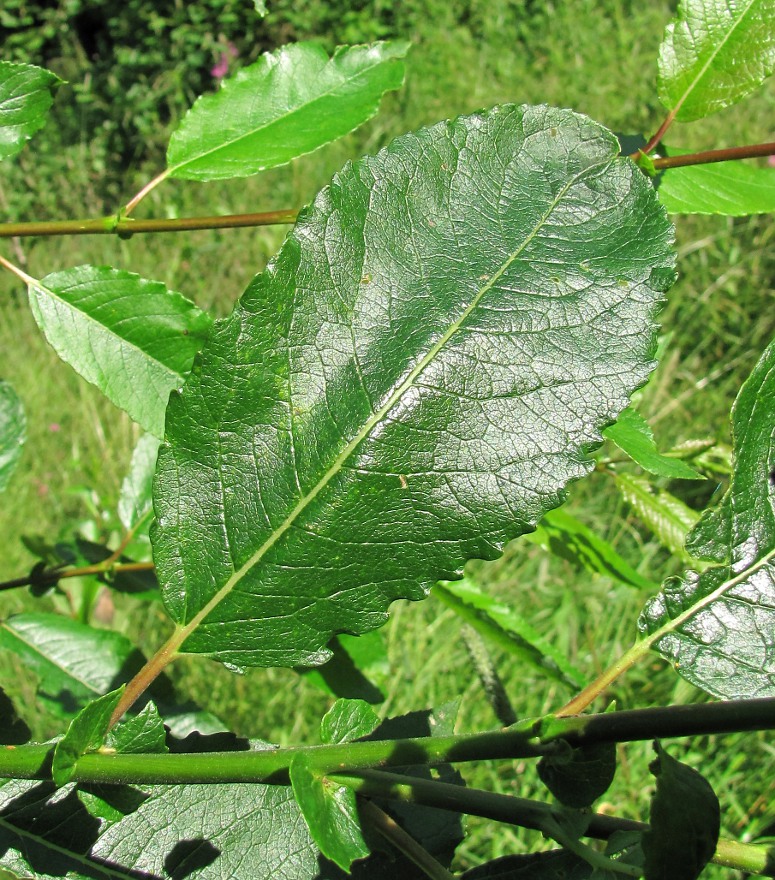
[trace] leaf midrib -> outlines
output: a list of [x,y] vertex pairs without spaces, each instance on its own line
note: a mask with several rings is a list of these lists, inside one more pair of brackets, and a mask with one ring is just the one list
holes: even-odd
[[298,501],[286,518],[240,568],[236,570],[226,582],[190,621],[184,625],[178,624],[176,631],[170,641],[177,651],[186,639],[279,540],[294,523],[302,512],[312,503],[328,484],[341,470],[349,456],[412,386],[417,378],[455,334],[485,296],[530,243],[547,221],[568,191],[579,179],[611,162],[612,156],[597,163],[589,165],[569,179],[533,228],[518,247],[489,278],[459,317],[430,349],[377,412],[373,414],[340,453],[314,487]]
[[[311,100],[283,114],[277,116],[241,135],[227,142],[219,144],[198,154],[192,158],[167,168],[167,176],[174,176],[175,172],[200,161],[222,150],[230,149],[245,139],[254,137],[258,133],[291,118],[296,114],[300,113],[315,105],[319,101],[330,96],[343,86],[356,81],[372,71],[379,65],[388,61],[400,60],[400,57],[391,56],[389,59],[379,58],[376,63],[358,71],[357,75],[341,80],[326,91],[317,95]],[[332,65],[336,56],[329,59],[326,66]]]
[[706,61],[702,66],[693,80],[680,98],[673,111],[676,117],[684,103],[691,93],[696,87],[716,58],[725,46],[738,26],[746,16],[752,7],[759,0],[749,0],[747,6],[742,10],[740,15],[715,49],[711,52]]

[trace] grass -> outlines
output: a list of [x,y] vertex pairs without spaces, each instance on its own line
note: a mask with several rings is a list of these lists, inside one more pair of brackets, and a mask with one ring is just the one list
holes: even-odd
[[[588,113],[616,130],[652,130],[661,118],[653,87],[654,58],[669,11],[668,5],[576,1],[543,6],[515,38],[507,5],[495,3],[484,42],[462,25],[440,30],[417,14],[406,89],[386,99],[382,113],[359,132],[292,165],[252,180],[208,186],[168,182],[152,194],[141,212],[158,217],[294,207],[308,201],[347,158],[375,150],[404,130],[501,101],[554,103]],[[773,226],[765,219],[684,218],[678,224],[680,280],[670,294],[662,319],[667,342],[664,357],[641,397],[640,408],[654,426],[661,445],[705,435],[728,441],[728,406],[775,329]],[[0,528],[6,536],[0,578],[17,576],[34,562],[20,542],[21,535],[65,536],[77,528],[117,540],[114,512],[120,484],[138,432],[132,423],[58,361],[40,337],[16,281],[0,277],[0,345],[3,374],[23,397],[30,425],[24,464],[2,501]],[[281,243],[284,229],[189,233],[166,237],[38,239],[2,249],[36,275],[85,262],[114,265],[165,281],[217,314],[224,314]],[[580,571],[518,541],[496,563],[472,566],[481,582],[528,617],[537,629],[591,677],[620,655],[636,636],[635,620],[646,597]],[[432,598],[421,604],[398,602],[384,631],[391,666],[383,712],[398,713],[459,700],[459,730],[496,726],[496,720],[471,668],[455,615]],[[236,732],[285,744],[317,741],[317,723],[331,700],[290,670],[251,670],[239,677],[208,661],[184,658],[169,673],[181,690],[224,719]],[[46,155],[44,138],[38,154],[32,144],[15,170],[11,169],[0,196],[25,219],[100,215],[114,210],[159,169],[131,171],[111,202],[100,190],[88,144]],[[772,749],[763,735],[721,740],[712,736],[669,745],[673,755],[701,769],[721,795],[726,833],[736,837],[754,834],[773,818]],[[659,581],[678,566],[619,499],[607,477],[597,473],[572,489],[569,510],[602,534],[648,576]],[[670,142],[679,146],[723,146],[772,138],[760,121],[771,117],[775,99],[771,86],[746,104],[692,126],[676,127]],[[655,656],[615,685],[610,695],[624,708],[703,698]],[[572,695],[509,655],[493,653],[518,715],[529,718],[555,709]],[[650,746],[642,744],[621,749],[618,777],[604,799],[611,812],[641,818],[648,812]],[[458,851],[459,867],[541,846],[535,835],[472,819],[468,838]],[[506,763],[467,770],[471,784],[497,791],[545,797],[532,765]],[[162,641],[169,627],[159,605],[136,607],[117,597],[115,622],[150,651]],[[1,657],[0,682],[29,706],[34,700],[34,685],[13,658]],[[3,614],[52,605],[51,599],[35,604],[24,591],[0,597]],[[60,731],[53,718],[39,716],[34,733],[41,738]],[[689,503],[699,503],[689,490],[673,487]],[[729,875],[709,868],[708,877]]]

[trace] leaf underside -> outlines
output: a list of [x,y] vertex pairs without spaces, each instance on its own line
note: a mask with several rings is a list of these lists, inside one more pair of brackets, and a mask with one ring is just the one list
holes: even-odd
[[0,161],[19,152],[36,131],[43,127],[53,101],[53,91],[62,82],[56,75],[47,70],[32,65],[0,61]]
[[0,492],[4,491],[19,460],[26,437],[26,419],[22,403],[11,385],[4,381],[0,380]]
[[638,624],[644,634],[662,634],[654,643],[654,649],[672,662],[683,677],[714,696],[728,699],[775,696],[775,655],[771,637],[775,624],[775,339],[769,346],[741,390],[732,411],[735,464],[730,487],[720,506],[702,517],[686,541],[695,553],[724,564],[668,580],[660,594],[648,602]]
[[775,30],[772,25],[775,15],[775,2],[771,0],[680,0],[676,19],[667,27],[659,58],[658,90],[660,99],[667,108],[674,111],[676,120],[685,122],[701,118],[735,104],[756,89],[775,68]]
[[673,279],[672,229],[648,182],[629,160],[618,158],[618,141],[601,126],[568,110],[505,106],[403,136],[376,156],[347,165],[303,214],[278,255],[251,284],[231,316],[216,325],[182,392],[171,397],[154,490],[154,555],[168,612],[177,623],[182,651],[206,653],[233,665],[309,665],[326,661],[326,643],[334,632],[363,633],[384,623],[389,603],[398,598],[421,599],[436,580],[458,578],[467,559],[496,557],[505,542],[533,528],[544,512],[562,502],[564,485],[591,469],[586,454],[652,368],[655,311]]

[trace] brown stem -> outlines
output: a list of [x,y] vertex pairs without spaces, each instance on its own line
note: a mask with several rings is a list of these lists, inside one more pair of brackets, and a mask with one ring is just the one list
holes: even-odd
[[125,236],[137,233],[189,231],[208,229],[253,227],[294,223],[297,215],[296,210],[280,210],[268,212],[169,219],[156,219],[136,220],[132,218],[105,218],[57,221],[28,222],[0,224],[0,237],[19,237],[98,234],[114,234]]
[[[678,108],[675,108],[670,111],[654,135],[649,140],[645,147],[641,151],[646,154],[651,152],[656,146],[670,127],[675,118]],[[631,158],[636,158],[638,154],[636,154]]]
[[49,582],[53,584],[62,579],[104,574],[108,571],[118,574],[129,572],[154,570],[154,562],[138,562],[121,564],[117,565],[110,561],[111,557],[102,562],[93,565],[61,570],[55,568],[46,570],[37,574],[11,580],[0,583],[0,591]]
[[131,212],[140,202],[140,201],[169,176],[171,169],[166,169],[145,185],[127,204],[122,212],[124,216],[128,216]]
[[652,159],[655,169],[657,170],[694,165],[701,165],[750,158],[754,158],[775,155],[775,142],[769,142],[732,148],[704,151],[678,156],[672,156],[660,157]]

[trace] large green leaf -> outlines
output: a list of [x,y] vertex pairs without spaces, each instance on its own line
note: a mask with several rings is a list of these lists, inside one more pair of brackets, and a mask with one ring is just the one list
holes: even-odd
[[719,508],[702,518],[688,539],[693,550],[712,560],[726,562],[700,573],[688,572],[684,577],[668,579],[661,593],[646,605],[638,625],[653,641],[653,648],[673,662],[682,676],[715,696],[726,698],[775,696],[775,655],[772,649],[772,634],[775,629],[775,339],[769,346],[741,390],[732,411],[735,465],[729,489]]
[[248,176],[286,163],[350,132],[375,114],[383,93],[401,86],[404,74],[403,57],[410,46],[406,42],[385,42],[366,46],[340,47],[330,59],[324,49],[316,43],[291,44],[261,58],[258,62],[225,81],[217,94],[200,97],[171,138],[167,154],[168,174],[174,177],[204,181]]
[[732,105],[754,91],[775,68],[775,2],[771,0],[680,0],[676,19],[667,27],[659,58],[658,90],[660,99],[679,121],[690,121],[703,117]]
[[36,131],[43,127],[49,110],[53,102],[53,92],[62,81],[54,74],[47,70],[32,65],[0,61],[0,161],[19,152]]
[[4,381],[0,380],[0,492],[4,491],[21,455],[22,446],[26,438],[26,420],[22,403],[11,385]]
[[154,555],[167,609],[179,627],[174,638],[183,651],[205,653],[237,666],[323,663],[332,632],[364,632],[385,623],[388,604],[398,597],[421,599],[438,579],[458,577],[467,558],[494,558],[508,540],[531,529],[546,510],[562,502],[564,485],[592,467],[585,454],[649,373],[654,345],[653,315],[674,276],[671,227],[649,183],[628,159],[618,158],[618,141],[601,126],[568,110],[505,106],[403,136],[377,155],[346,166],[308,208],[267,270],[253,281],[230,317],[217,325],[182,392],[171,397],[155,483]]
[[[731,161],[706,165],[687,166],[669,169],[661,173],[658,179],[658,193],[660,200],[670,213],[681,214],[717,214],[737,216],[775,212],[775,168],[758,166],[747,161]],[[686,154],[691,151],[668,148],[662,151],[665,155],[674,156]]]
[[180,294],[167,290],[162,283],[143,279],[135,274],[106,267],[82,266],[49,275],[41,281],[29,284],[29,299],[36,321],[60,357],[151,433],[161,437],[164,427],[164,414],[170,392],[182,384],[196,353],[201,347],[211,324],[210,318]]

